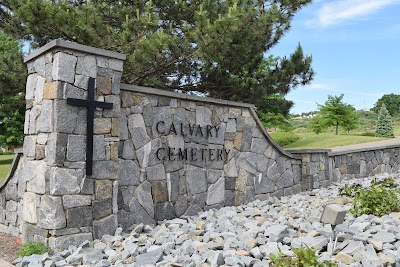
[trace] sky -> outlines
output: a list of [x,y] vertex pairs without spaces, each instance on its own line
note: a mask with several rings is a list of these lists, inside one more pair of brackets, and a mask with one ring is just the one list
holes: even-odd
[[286,97],[296,103],[290,112],[296,114],[317,110],[317,104],[324,104],[328,96],[344,94],[344,102],[352,105],[357,109],[369,109],[373,107],[377,100],[385,94],[400,94],[400,0],[314,0],[313,3],[300,10],[294,17],[291,24],[291,28],[275,47],[270,52],[275,56],[288,56],[295,51],[298,43],[300,43],[305,54],[312,55],[313,61],[312,65],[315,72],[314,79],[309,85],[292,90]]

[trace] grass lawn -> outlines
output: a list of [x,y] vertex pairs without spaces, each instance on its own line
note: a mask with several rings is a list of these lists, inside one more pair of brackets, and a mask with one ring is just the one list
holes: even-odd
[[295,142],[283,147],[286,149],[312,149],[327,148],[339,146],[343,146],[356,144],[370,142],[379,141],[388,139],[389,138],[373,137],[367,136],[345,135],[347,134],[340,135],[336,135],[332,133],[323,133],[319,134],[311,133],[295,133],[301,138]]
[[400,136],[400,126],[398,125],[394,126],[393,125],[394,131],[394,135],[396,136]]
[[4,180],[9,170],[14,157],[14,154],[10,155],[0,155],[0,183]]

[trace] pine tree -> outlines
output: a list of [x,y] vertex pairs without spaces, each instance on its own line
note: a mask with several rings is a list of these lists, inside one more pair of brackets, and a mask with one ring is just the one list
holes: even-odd
[[388,111],[384,103],[383,103],[379,111],[378,119],[375,131],[375,136],[380,137],[394,137],[394,132],[392,124],[391,116]]
[[307,84],[312,80],[314,73],[311,65],[312,57],[304,55],[300,43],[290,56],[279,58],[271,55],[265,56],[271,48],[275,46],[283,35],[289,30],[291,21],[295,13],[312,0],[275,0],[239,1],[231,0],[223,1],[203,0],[193,1],[175,0],[144,1],[112,0],[102,1],[64,0],[56,1],[34,0],[7,0],[0,3],[0,29],[13,36],[15,39],[29,41],[33,49],[42,46],[51,40],[59,38],[127,54],[122,82],[131,84],[156,87],[168,90],[197,91],[209,96],[256,104],[259,111],[287,114],[293,103],[281,97],[296,87]]

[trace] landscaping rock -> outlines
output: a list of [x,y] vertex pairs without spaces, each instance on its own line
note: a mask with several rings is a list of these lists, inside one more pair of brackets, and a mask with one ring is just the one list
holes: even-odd
[[[347,213],[344,222],[335,227],[338,237],[338,243],[332,254],[327,251],[329,239],[333,233],[331,225],[321,223],[320,218],[323,207],[338,199],[338,186],[332,186],[281,198],[270,197],[263,201],[258,200],[238,207],[224,207],[217,210],[200,211],[199,205],[211,199],[203,192],[208,180],[200,175],[200,188],[190,188],[190,194],[198,201],[185,211],[196,215],[166,220],[154,227],[142,223],[133,225],[125,234],[117,225],[114,214],[95,222],[96,230],[99,223],[109,225],[108,234],[92,242],[84,241],[91,238],[91,233],[72,234],[71,237],[83,240],[78,248],[69,245],[70,239],[61,236],[51,242],[66,249],[51,256],[25,257],[15,261],[17,267],[33,266],[60,267],[68,266],[95,267],[119,267],[160,266],[164,267],[199,266],[247,266],[260,267],[269,266],[271,252],[277,256],[280,250],[285,255],[294,256],[292,249],[306,246],[315,248],[321,259],[335,261],[341,266],[395,266],[400,260],[400,239],[399,220],[396,213],[379,217],[371,215],[363,215],[355,218],[351,213]],[[38,220],[59,220],[59,225],[64,224],[58,204],[62,200],[68,208],[66,212],[67,224],[71,222],[72,211],[83,209],[78,202],[86,203],[87,199],[74,201],[74,195],[66,195],[62,197],[41,196],[41,201],[48,201],[49,213],[45,218],[42,210],[38,215]],[[147,214],[153,212],[150,205],[154,199],[150,196],[141,196],[138,187],[137,192],[128,205],[139,217],[148,218],[149,225],[155,223]],[[164,213],[169,202],[155,205],[154,213]],[[371,177],[357,180],[362,184],[369,183]],[[219,187],[220,178],[213,178],[214,186]],[[346,209],[351,208],[351,202],[342,205]],[[198,168],[193,166],[193,180]],[[150,188],[150,182],[145,182],[141,184]],[[163,183],[163,180],[155,180],[151,183]],[[13,209],[11,202],[7,207]],[[96,235],[102,234],[97,231]]]

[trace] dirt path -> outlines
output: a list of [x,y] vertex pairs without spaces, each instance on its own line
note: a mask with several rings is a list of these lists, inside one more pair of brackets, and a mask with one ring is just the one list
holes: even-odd
[[400,136],[397,136],[397,137],[387,140],[372,142],[357,144],[353,145],[343,146],[334,147],[330,148],[332,151],[333,152],[337,152],[349,150],[353,150],[369,148],[375,148],[385,146],[396,145],[400,145]]
[[19,249],[19,245],[16,242],[14,237],[8,234],[2,233],[0,233],[0,259],[2,258],[6,261],[11,262],[17,258],[17,253]]

